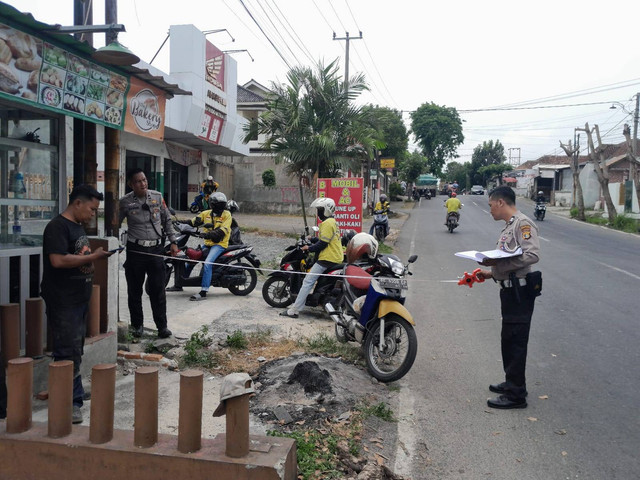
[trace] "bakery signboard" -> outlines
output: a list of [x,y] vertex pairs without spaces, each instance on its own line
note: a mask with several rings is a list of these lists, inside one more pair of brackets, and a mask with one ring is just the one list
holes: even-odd
[[126,103],[127,107],[124,127],[125,131],[135,134],[152,138],[162,141],[164,137],[165,111],[166,99],[164,93],[160,90],[135,77],[131,77],[129,90]]
[[114,128],[122,129],[124,125],[125,102],[130,80],[125,76],[70,52],[53,44],[4,24],[0,23],[0,96],[7,97],[31,104],[35,104],[43,108]]

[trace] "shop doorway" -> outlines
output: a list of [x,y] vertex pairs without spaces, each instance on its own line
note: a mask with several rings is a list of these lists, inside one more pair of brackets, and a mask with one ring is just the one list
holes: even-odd
[[190,203],[188,196],[188,167],[179,164],[172,161],[165,160],[165,170],[164,174],[165,180],[165,201],[167,205],[177,210],[187,211]]
[[[126,151],[126,169],[125,174],[127,174],[131,169],[138,168],[142,169],[146,174],[149,189],[154,190],[162,191],[159,185],[157,185],[155,170],[155,157],[132,151]],[[125,193],[128,193],[132,190],[127,183],[125,186]]]

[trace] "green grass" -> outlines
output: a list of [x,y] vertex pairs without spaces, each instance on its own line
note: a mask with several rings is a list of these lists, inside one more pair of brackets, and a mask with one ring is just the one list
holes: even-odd
[[248,346],[248,342],[247,338],[243,332],[239,330],[235,330],[232,334],[227,336],[227,345],[231,348],[239,350],[246,349]]
[[314,430],[304,430],[285,433],[273,431],[268,431],[266,435],[277,437],[287,437],[295,440],[299,475],[298,478],[305,480],[309,480],[318,478],[327,479],[342,478],[343,473],[336,468],[338,461],[338,451],[337,446],[340,439],[337,435],[331,434],[324,434]]
[[364,418],[374,416],[383,420],[390,422],[397,422],[390,407],[384,402],[379,403],[374,405],[363,404],[358,408],[362,413]]
[[184,354],[181,358],[181,363],[185,366],[198,366],[206,368],[212,368],[218,365],[214,353],[208,350],[208,347],[213,343],[213,338],[208,335],[209,331],[207,326],[203,325],[198,331],[194,332],[184,346]]
[[608,219],[601,216],[603,215],[600,214],[593,214],[595,215],[590,215],[586,216],[586,222],[591,224],[600,225],[607,225],[608,221]]
[[393,253],[393,247],[390,246],[383,243],[379,243],[379,253],[384,254],[389,254]]
[[613,224],[613,228],[619,230],[629,233],[638,233],[639,229],[639,223],[637,219],[632,218],[625,215],[617,215]]
[[348,344],[338,342],[334,336],[330,336],[324,333],[319,333],[304,340],[302,346],[306,352],[311,353],[335,357],[339,356],[348,361],[355,363],[362,362],[361,349]]

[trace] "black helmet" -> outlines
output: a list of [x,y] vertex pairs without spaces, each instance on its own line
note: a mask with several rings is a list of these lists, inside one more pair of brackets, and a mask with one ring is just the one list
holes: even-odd
[[227,200],[226,196],[221,192],[217,192],[209,197],[208,202],[211,209],[213,213],[217,216],[221,215],[225,208],[226,208]]
[[341,238],[341,242],[343,247],[346,247],[350,240],[355,236],[357,232],[352,229],[351,229],[344,231]]

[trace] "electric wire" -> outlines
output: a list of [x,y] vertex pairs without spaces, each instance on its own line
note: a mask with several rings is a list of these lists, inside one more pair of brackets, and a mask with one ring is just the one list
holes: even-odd
[[274,23],[269,15],[266,11],[264,7],[264,1],[257,1],[258,6],[262,11],[267,20],[272,26],[276,36],[279,37],[282,42],[286,48],[291,54],[295,60],[298,65],[303,65],[300,61],[280,32],[281,31]]
[[284,56],[265,32],[261,26],[254,17],[245,4],[243,0],[238,0],[247,13],[269,42],[274,49],[278,54],[288,68],[291,69],[292,67]]
[[[278,6],[275,0],[271,0],[271,1],[279,13],[281,18],[285,21],[289,28],[290,32],[293,32],[298,41],[296,43],[300,49],[304,52],[312,64],[316,62],[313,56],[302,39],[300,37],[295,29],[291,24],[286,16]],[[279,18],[270,6],[267,0],[267,5],[277,18]],[[282,25],[282,21],[280,20],[280,21]],[[290,37],[292,35],[289,33]]]

